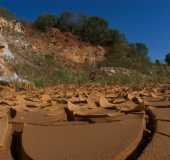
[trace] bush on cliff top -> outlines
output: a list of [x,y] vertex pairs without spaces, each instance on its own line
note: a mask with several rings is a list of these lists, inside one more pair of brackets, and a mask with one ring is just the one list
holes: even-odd
[[47,15],[43,15],[38,17],[36,21],[34,23],[35,27],[40,30],[43,31],[45,31],[50,28],[55,26],[57,22],[57,20],[56,16],[49,14]]

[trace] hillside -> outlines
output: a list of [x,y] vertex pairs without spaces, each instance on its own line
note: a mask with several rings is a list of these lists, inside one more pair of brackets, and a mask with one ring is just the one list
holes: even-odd
[[[80,41],[77,37],[70,33],[63,33],[55,28],[50,30],[46,33],[42,33],[37,30],[30,24],[25,25],[20,23],[16,21],[8,21],[1,17],[0,19],[1,37],[1,45],[2,53],[10,52],[11,58],[6,65],[4,70],[11,70],[10,72],[17,73],[16,75],[18,75],[24,79],[30,80],[35,77],[41,76],[49,76],[49,74],[55,72],[60,67],[65,67],[63,66],[71,67],[72,69],[83,66],[90,65],[94,65],[103,60],[105,52],[105,49],[99,46],[92,45],[89,43]],[[7,71],[3,74],[8,74]]]
[[[151,62],[148,55],[149,51],[145,44],[141,43],[129,43],[125,36],[117,30],[108,28],[107,22],[103,19],[99,17],[86,17],[85,19],[81,15],[79,22],[73,25],[72,22],[68,23],[70,19],[74,17],[74,15],[70,13],[63,13],[57,21],[56,23],[55,16],[47,15],[38,17],[34,23],[21,22],[15,19],[9,19],[5,17],[0,17],[0,32],[1,72],[0,80],[4,83],[14,82],[34,84],[39,87],[43,87],[49,85],[53,85],[67,83],[110,83],[134,85],[153,83],[168,83],[169,81],[170,70],[168,66],[164,64]],[[84,24],[80,27],[80,22]]]

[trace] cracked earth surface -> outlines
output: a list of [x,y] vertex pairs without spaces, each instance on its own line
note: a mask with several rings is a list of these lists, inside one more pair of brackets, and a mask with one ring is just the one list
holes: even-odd
[[[125,159],[135,151],[143,138],[143,134],[145,131],[149,132],[146,127],[147,117],[145,110],[148,109],[155,115],[156,127],[155,131],[151,140],[146,146],[138,158],[143,160],[162,159],[170,159],[170,153],[169,149],[170,141],[170,89],[169,85],[161,85],[157,87],[137,88],[132,88],[116,86],[81,86],[77,87],[73,86],[60,86],[46,89],[23,91],[17,91],[13,88],[1,86],[0,89],[0,105],[1,127],[3,128],[0,134],[2,140],[1,147],[0,156],[6,155],[6,159],[10,159],[10,138],[6,138],[7,140],[4,138],[10,130],[10,126],[16,131],[15,124],[23,124],[22,133],[22,145],[25,151],[32,159],[39,160],[47,160],[66,159],[71,160],[82,159],[95,160]],[[5,118],[5,115],[11,114],[11,108],[17,113],[12,119],[9,115],[8,122]],[[5,152],[3,148],[7,148]]]

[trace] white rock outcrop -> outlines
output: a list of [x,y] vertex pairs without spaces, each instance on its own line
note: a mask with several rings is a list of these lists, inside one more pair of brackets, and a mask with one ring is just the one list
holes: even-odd
[[24,29],[20,22],[18,22],[15,20],[9,21],[2,17],[0,17],[0,32],[2,32],[6,30],[9,30],[20,33],[24,33]]
[[15,60],[15,58],[13,54],[8,47],[8,43],[5,40],[5,39],[1,33],[0,34],[0,81],[7,82],[9,83],[15,81],[25,82],[25,80],[23,80],[14,72],[10,69],[9,63]]

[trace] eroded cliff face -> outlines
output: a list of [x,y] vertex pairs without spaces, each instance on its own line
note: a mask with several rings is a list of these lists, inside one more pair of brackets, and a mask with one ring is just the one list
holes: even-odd
[[81,48],[77,47],[73,47],[64,49],[62,53],[60,55],[66,59],[66,60],[71,61],[75,63],[82,64],[87,64],[94,65],[98,62],[102,61],[103,59],[103,57],[105,53],[104,49],[100,47],[84,46]]
[[[106,52],[104,48],[100,46],[96,46],[86,42],[83,42],[77,37],[70,33],[64,33],[60,31],[60,30],[56,28],[50,29],[46,32],[41,32],[36,30],[32,24],[22,24],[16,21],[8,21],[0,16],[0,80],[8,82],[19,80],[20,81],[24,79],[28,79],[32,81],[32,77],[29,76],[34,76],[38,74],[36,73],[41,73],[47,65],[45,60],[44,62],[44,55],[48,55],[52,56],[58,67],[61,66],[69,67],[73,67],[73,69],[80,68],[79,66],[90,65],[95,65],[100,62],[104,59],[105,52]],[[52,70],[56,70],[56,65],[52,66]]]
[[32,47],[35,52],[50,53],[50,52],[55,56],[60,59],[60,58],[65,60],[67,62],[65,63],[85,64],[91,64],[89,65],[95,64],[103,60],[105,54],[105,50],[103,47],[99,46],[94,46],[88,43],[83,42],[79,40],[78,39],[78,38],[70,33],[63,33],[59,31],[59,30],[55,28],[56,29],[50,29],[48,33],[42,34],[36,35],[38,34],[34,34],[33,30],[28,34],[33,36],[28,36],[30,41],[32,45]]
[[[64,33],[57,29],[57,28],[49,30],[47,33],[41,33],[34,29],[31,25],[24,28],[24,27],[20,22],[14,21],[8,21],[2,17],[0,17],[0,33],[3,33],[6,39],[12,43],[14,44],[14,46],[19,44],[26,50],[27,48],[32,49],[32,52],[43,54],[52,54],[58,58],[60,59],[64,59],[67,63],[72,62],[70,63],[83,64],[94,64],[94,65],[99,62],[102,61],[105,54],[105,49],[100,46],[94,46],[88,43],[83,42],[81,41],[75,36],[70,33]],[[20,37],[16,34],[20,33],[18,34],[24,34],[24,36],[22,36],[22,40],[20,40]],[[10,41],[12,40],[13,42]]]

